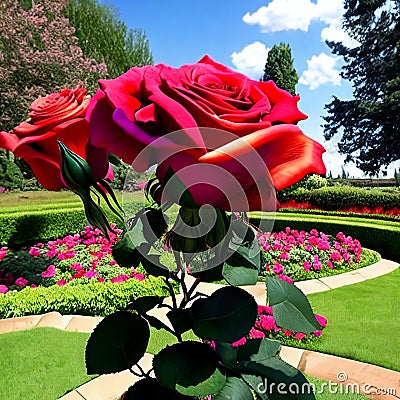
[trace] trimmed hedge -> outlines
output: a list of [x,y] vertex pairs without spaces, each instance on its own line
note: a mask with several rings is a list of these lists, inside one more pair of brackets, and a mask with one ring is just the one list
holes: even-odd
[[86,284],[75,284],[71,283],[64,286],[53,285],[49,287],[25,288],[20,291],[9,292],[0,296],[0,318],[8,318],[46,313],[52,311],[57,311],[64,315],[70,314],[74,314],[94,316],[104,316],[121,309],[124,309],[132,299],[140,296],[151,295],[167,296],[168,294],[164,287],[164,283],[160,278],[148,277],[143,281],[139,281],[132,279],[120,283],[102,282],[90,282]]
[[349,235],[359,240],[362,246],[379,252],[383,257],[395,260],[400,260],[400,223],[389,221],[346,217],[338,218],[334,216],[310,215],[278,212],[275,217],[260,213],[251,213],[250,218],[251,223],[258,226],[261,220],[274,221],[273,230],[277,232],[283,230],[288,226],[293,229],[309,231],[314,228],[327,234],[335,235],[339,232]]
[[293,200],[300,202],[307,202],[325,210],[336,210],[353,206],[368,207],[372,208],[380,206],[388,210],[396,207],[400,209],[400,191],[385,191],[375,188],[370,189],[346,186],[330,186],[311,190],[307,190],[302,187],[288,193],[278,193],[278,197],[280,201]]
[[23,245],[34,243],[38,241],[44,241],[62,237],[68,234],[82,230],[87,224],[85,214],[82,209],[60,209],[29,212],[18,212],[7,214],[0,214],[0,245],[3,246],[7,245],[11,248],[17,248]]
[[313,209],[286,208],[281,208],[278,212],[300,214],[298,213],[305,214],[319,215],[328,216],[332,216],[341,218],[344,217],[350,217],[368,219],[380,220],[395,221],[400,222],[400,216],[383,214],[367,214],[351,212],[336,211],[332,211]]

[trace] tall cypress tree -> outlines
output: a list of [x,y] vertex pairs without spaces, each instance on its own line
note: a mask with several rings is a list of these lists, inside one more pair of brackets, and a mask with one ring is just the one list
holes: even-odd
[[278,45],[274,45],[268,53],[267,60],[264,71],[263,81],[273,80],[277,86],[288,91],[293,95],[296,95],[295,87],[298,82],[299,77],[293,65],[293,60],[289,44],[281,43]]
[[324,106],[328,113],[325,117],[324,134],[327,141],[337,136],[341,139],[338,143],[339,151],[343,154],[347,154],[346,161],[355,161],[357,166],[366,173],[371,174],[378,173],[382,166],[384,171],[388,164],[400,158],[400,137],[399,133],[400,121],[400,0],[345,0],[345,10],[343,26],[348,35],[358,41],[359,45],[351,50],[339,42],[329,42],[332,52],[343,57],[345,64],[342,68],[341,76],[353,83],[353,100],[341,100],[334,96],[332,102]]

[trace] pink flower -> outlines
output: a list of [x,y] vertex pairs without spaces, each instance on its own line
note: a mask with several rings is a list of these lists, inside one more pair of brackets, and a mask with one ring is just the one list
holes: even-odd
[[141,273],[134,273],[133,278],[139,281],[143,281],[145,278],[145,276]]
[[341,257],[341,255],[339,251],[333,251],[330,256],[330,259],[334,261],[340,261]]
[[85,277],[90,279],[91,278],[97,275],[97,272],[94,270],[92,269],[90,270],[84,274]]
[[26,286],[28,284],[28,280],[22,277],[20,277],[16,279],[15,284],[15,285],[20,286]]
[[59,280],[56,282],[57,285],[62,286],[64,286],[68,283],[63,279]]
[[267,314],[272,315],[273,313],[272,307],[263,305],[258,305],[258,314],[262,314],[263,313]]
[[1,247],[0,250],[0,261],[6,256],[8,249],[8,247]]
[[121,274],[123,275],[120,275],[116,277],[111,279],[111,282],[114,283],[123,282],[127,280],[128,278],[129,280],[129,276],[125,274]]
[[313,332],[314,336],[318,337],[322,335],[322,331],[321,330],[317,330]]
[[101,277],[96,280],[99,282],[104,282],[105,280],[105,279]]
[[304,270],[306,271],[310,271],[311,269],[311,265],[308,261],[304,261],[303,266]]
[[306,251],[311,251],[312,250],[312,246],[310,245],[306,245],[305,248]]
[[279,257],[284,260],[288,260],[289,258],[289,254],[286,252],[284,252],[280,254]]
[[293,279],[288,276],[283,274],[280,274],[279,273],[278,278],[287,282],[291,284],[293,284],[294,280],[293,282]]
[[276,274],[281,274],[284,270],[284,268],[280,263],[276,262],[274,265],[273,270]]
[[325,241],[321,241],[318,245],[318,249],[324,251],[324,250],[328,250],[330,249],[330,245],[329,243]]
[[264,330],[269,331],[275,330],[277,327],[273,316],[269,315],[261,315],[260,318],[261,326]]
[[317,321],[321,326],[323,328],[325,328],[327,326],[327,322],[328,322],[326,318],[320,315],[316,314],[314,314],[315,317]]
[[4,294],[8,292],[8,287],[4,285],[1,284],[0,287],[0,293],[3,293]]
[[334,269],[334,265],[331,260],[328,260],[327,264],[328,266],[328,268],[333,269]]
[[117,261],[115,260],[111,260],[109,264],[111,266],[113,266],[117,264]]
[[288,330],[284,330],[284,336],[288,337],[292,335],[294,333],[292,331]]
[[34,257],[37,257],[41,255],[40,251],[39,249],[35,247],[31,247],[30,251],[29,249],[29,254]]
[[303,334],[305,333],[299,332],[294,335],[295,339],[299,340],[300,341],[307,335]]
[[247,341],[245,337],[242,338],[237,341],[233,343],[232,342],[232,347],[238,347],[244,345],[246,342]]
[[50,278],[54,276],[56,272],[56,267],[52,264],[48,266],[47,270],[41,273],[41,277],[44,278]]
[[265,338],[265,334],[262,332],[252,327],[249,333],[250,338],[254,339],[259,338]]

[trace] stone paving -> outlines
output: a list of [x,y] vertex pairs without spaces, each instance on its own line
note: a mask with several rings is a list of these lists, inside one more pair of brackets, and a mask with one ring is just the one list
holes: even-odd
[[[355,387],[372,399],[377,400],[391,400],[400,399],[400,373],[373,365],[316,352],[283,346],[280,354],[283,359],[306,374],[332,382],[333,385],[341,383],[350,387]],[[0,333],[46,326],[71,331],[90,333],[101,320],[101,317],[62,315],[57,312],[51,312],[43,315],[22,317],[0,320]],[[137,378],[128,371],[124,371],[118,374],[104,375],[88,382],[62,397],[58,400],[116,400]],[[374,278],[392,272],[400,266],[396,263],[388,260],[381,260],[375,264],[355,271],[334,276],[295,283],[306,294],[324,291]],[[265,304],[266,296],[264,284],[259,282],[256,286],[242,287],[254,296],[258,304]],[[199,292],[209,294],[218,289],[221,285],[202,283],[198,287]],[[141,366],[146,370],[151,367],[152,355],[146,354],[140,362]],[[154,310],[158,317],[165,318],[161,310]]]

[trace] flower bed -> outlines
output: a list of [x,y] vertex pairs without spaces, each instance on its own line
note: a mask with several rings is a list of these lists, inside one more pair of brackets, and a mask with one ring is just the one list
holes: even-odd
[[363,251],[359,241],[340,232],[335,236],[325,234],[314,229],[309,232],[295,230],[288,227],[284,231],[260,234],[258,238],[263,252],[264,266],[263,276],[273,275],[290,282],[324,276],[332,274],[343,272],[360,267]]
[[45,243],[38,243],[34,246],[16,251],[12,251],[5,247],[0,248],[0,293],[5,293],[9,290],[19,290],[27,286],[35,287],[40,286],[50,286],[55,284],[63,286],[72,281],[78,280],[82,283],[86,283],[90,280],[96,280],[100,282],[109,281],[113,283],[125,281],[129,279],[143,280],[145,276],[134,268],[121,268],[113,258],[111,253],[112,245],[120,239],[121,230],[113,228],[115,233],[110,232],[110,241],[104,237],[99,229],[88,226],[82,231],[74,235],[69,235],[63,238]]

